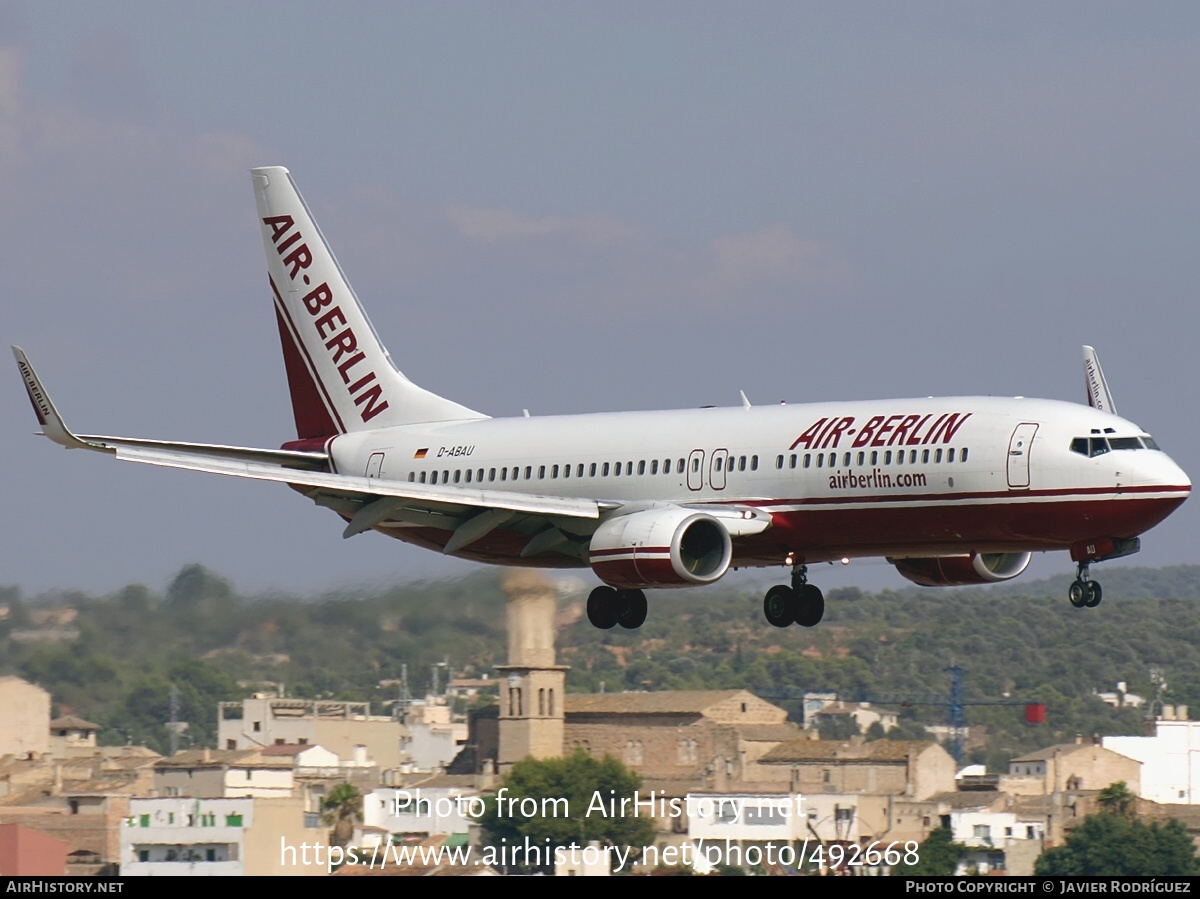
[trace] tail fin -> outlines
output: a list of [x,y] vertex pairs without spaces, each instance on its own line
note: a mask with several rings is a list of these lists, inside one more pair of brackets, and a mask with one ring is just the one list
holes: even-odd
[[285,167],[264,167],[251,170],[298,434],[298,438],[326,437],[346,432],[408,424],[484,418],[488,417],[416,386],[397,370],[362,308]]
[[1105,411],[1117,415],[1116,407],[1109,389],[1097,354],[1094,348],[1084,345],[1083,350],[1085,376],[1089,405],[1100,411]]

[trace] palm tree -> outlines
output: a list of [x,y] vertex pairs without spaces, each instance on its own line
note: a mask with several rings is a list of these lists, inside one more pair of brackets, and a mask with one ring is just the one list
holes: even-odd
[[349,783],[342,783],[333,788],[321,803],[322,823],[330,827],[329,841],[330,845],[345,848],[353,839],[355,824],[363,820],[363,798],[359,790]]
[[1124,816],[1130,816],[1135,812],[1137,796],[1129,789],[1123,780],[1110,785],[1101,791],[1098,797],[1098,802],[1103,812]]

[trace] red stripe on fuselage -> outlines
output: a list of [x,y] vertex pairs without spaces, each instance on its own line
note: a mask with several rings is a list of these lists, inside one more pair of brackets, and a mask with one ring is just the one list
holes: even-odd
[[[1187,498],[1184,488],[1158,488],[1159,492],[1178,489],[1181,495],[1162,498],[1108,496],[1062,503],[1028,502],[1011,498],[1006,502],[947,505],[909,504],[901,506],[833,509],[817,507],[773,513],[774,526],[757,535],[735,539],[732,567],[779,566],[789,552],[802,562],[832,561],[845,557],[871,557],[912,554],[943,555],[970,552],[1011,552],[1068,550],[1073,544],[1102,536],[1129,537],[1140,535],[1162,521]],[[549,568],[589,567],[583,560],[551,552],[528,558],[519,556],[531,535],[498,529],[455,555],[484,563]],[[429,528],[383,528],[382,532],[409,543],[440,551],[448,540],[452,531]],[[593,558],[603,558],[605,554],[621,550],[593,552]]]

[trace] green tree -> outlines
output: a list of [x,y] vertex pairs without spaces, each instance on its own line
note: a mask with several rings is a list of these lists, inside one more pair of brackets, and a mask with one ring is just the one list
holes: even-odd
[[350,783],[341,783],[333,788],[321,803],[322,815],[322,823],[330,827],[329,841],[331,846],[346,847],[353,838],[355,823],[363,819],[363,798],[359,790]]
[[1102,811],[1107,813],[1125,816],[1132,814],[1136,807],[1136,794],[1129,790],[1124,780],[1110,785],[1099,793],[1098,802]]
[[[543,760],[528,758],[515,764],[480,818],[485,844],[493,848],[533,845],[542,850],[542,864],[517,864],[525,873],[553,871],[553,850],[559,847],[585,846],[592,841],[636,852],[653,841],[656,827],[651,819],[639,816],[632,808],[633,795],[640,788],[641,778],[609,755],[599,761],[580,748],[569,757]],[[624,809],[621,800],[629,800]]]
[[1200,868],[1193,843],[1183,824],[1173,819],[1163,824],[1156,822],[1147,823],[1125,815],[1104,812],[1086,817],[1080,826],[1071,831],[1064,845],[1047,851],[1037,860],[1035,874],[1041,876],[1186,876],[1200,874]]
[[932,832],[921,845],[918,851],[919,861],[913,865],[899,865],[891,869],[894,875],[915,876],[951,876],[955,873],[959,860],[967,850],[967,846],[953,841],[951,830],[945,826]]

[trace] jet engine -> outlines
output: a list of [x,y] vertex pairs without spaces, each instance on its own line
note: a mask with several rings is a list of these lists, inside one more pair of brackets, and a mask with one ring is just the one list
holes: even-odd
[[669,505],[612,517],[603,522],[593,534],[589,548],[589,563],[600,579],[616,588],[682,587],[706,584],[716,581],[728,570],[732,556],[732,543],[729,531],[718,519],[706,513]]
[[889,559],[900,574],[909,580],[923,586],[951,586],[972,585],[1005,581],[1019,575],[1027,568],[1033,553],[984,553],[924,558]]

